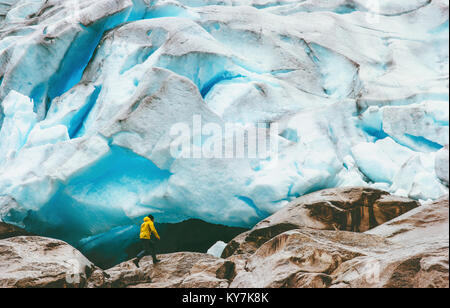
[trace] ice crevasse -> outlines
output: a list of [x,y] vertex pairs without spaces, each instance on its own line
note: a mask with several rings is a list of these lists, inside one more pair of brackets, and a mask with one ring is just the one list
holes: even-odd
[[[172,0],[168,1],[124,0],[4,0],[0,5],[0,219],[39,234],[57,237],[73,243],[118,227],[135,224],[146,214],[153,213],[160,222],[175,222],[190,218],[234,226],[250,226],[279,209],[298,196],[325,188],[344,186],[372,186],[419,200],[436,199],[448,192],[449,94],[448,29],[449,10],[448,1],[412,0],[381,1],[374,7],[361,0],[306,1],[276,0]],[[279,129],[277,151],[262,159],[183,158],[170,155],[171,130],[176,123],[186,123],[192,130],[194,116],[223,128],[230,123],[244,132],[251,125],[264,122],[268,131],[275,123]],[[203,144],[213,137],[203,135],[200,139]]]

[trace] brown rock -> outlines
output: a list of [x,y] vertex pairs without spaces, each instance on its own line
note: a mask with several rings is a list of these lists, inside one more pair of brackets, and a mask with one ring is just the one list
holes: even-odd
[[[219,288],[233,287],[306,288],[357,288],[370,287],[385,288],[428,287],[449,288],[449,208],[448,195],[434,202],[415,208],[404,214],[363,233],[335,230],[316,230],[322,228],[349,226],[337,219],[342,211],[351,217],[353,222],[358,221],[359,230],[372,226],[371,219],[379,223],[417,204],[411,200],[394,197],[379,191],[362,188],[356,189],[328,190],[306,196],[303,201],[292,204],[258,225],[252,230],[237,237],[228,246],[224,254],[232,254],[226,259],[216,258],[208,254],[184,252],[160,255],[161,263],[153,265],[150,257],[142,258],[139,269],[130,261],[118,265],[106,271],[99,270],[75,249],[64,242],[40,237],[17,237],[0,240],[0,287],[84,287],[97,288],[118,287],[141,288]],[[359,208],[362,215],[355,221],[353,212]],[[319,196],[329,198],[317,202]],[[329,202],[329,209],[320,207]],[[319,204],[320,209],[315,209],[313,204]],[[346,197],[340,199],[337,191]]]
[[333,281],[331,275],[342,263],[367,254],[369,249],[386,251],[390,246],[382,237],[371,235],[341,231],[323,231],[307,229],[299,229],[289,231],[277,236],[264,244],[248,259],[244,271],[240,271],[232,282],[230,287],[249,288],[310,287],[329,287]]
[[[244,264],[240,266],[236,276],[230,287],[263,287],[276,288],[283,287],[306,288],[310,287],[319,288],[385,288],[430,287],[447,288],[449,284],[449,267],[448,263],[449,253],[449,213],[448,196],[430,204],[421,206],[386,223],[364,233],[340,231],[315,230],[306,228],[291,230],[278,235],[262,244],[258,249],[254,245],[255,252],[232,255],[229,259],[241,259]],[[383,197],[375,203],[391,206],[390,198]],[[251,232],[245,236],[249,239]]]
[[295,274],[290,277],[285,286],[291,288],[326,288],[330,286],[332,279],[329,275],[324,274],[306,273],[299,272]]
[[143,258],[140,263],[140,268],[138,268],[130,261],[118,265],[104,272],[98,271],[92,275],[88,283],[88,287],[120,287],[149,288],[219,288],[228,287],[235,274],[235,267],[233,262],[223,259],[219,259],[207,254],[186,252],[180,252],[171,254],[159,255],[161,262],[153,266],[150,256]]
[[402,244],[406,243],[415,244],[421,244],[432,245],[433,241],[430,239],[439,239],[443,241],[448,240],[449,235],[448,235],[449,223],[449,196],[447,195],[429,204],[424,205],[413,210],[382,225],[365,233],[383,236],[389,238],[392,242],[396,242]]
[[419,252],[414,252],[413,248],[401,250],[396,249],[391,253],[374,257],[359,257],[344,263],[337,269],[333,275],[333,286],[339,287],[366,288],[449,288],[449,268],[448,264],[449,256],[448,244],[447,247],[425,251],[419,247]]
[[336,188],[324,190],[309,194],[297,199],[273,215],[259,223],[250,231],[241,235],[230,241],[221,256],[226,258],[234,254],[254,253],[262,244],[281,233],[298,228],[307,228],[321,230],[338,230],[360,232],[364,232],[388,221],[421,205],[416,201],[391,195],[387,192],[375,189],[362,187],[354,188]]
[[24,236],[33,235],[23,229],[6,223],[0,222],[0,240],[3,239],[20,236]]
[[38,288],[67,287],[83,287],[90,274],[95,268],[93,264],[88,260],[77,250],[66,243],[61,241],[47,238],[31,236],[21,236],[0,240],[0,288]]
[[365,233],[386,237],[392,244],[392,248],[384,254],[375,254],[370,257],[358,257],[343,264],[335,271],[333,284],[343,286],[353,287],[402,288],[422,288],[426,287],[449,288],[449,208],[448,195],[430,204],[419,207],[393,220]]

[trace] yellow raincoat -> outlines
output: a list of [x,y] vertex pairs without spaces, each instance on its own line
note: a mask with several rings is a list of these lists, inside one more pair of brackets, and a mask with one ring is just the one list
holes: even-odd
[[150,218],[146,217],[144,218],[144,222],[141,226],[140,233],[140,239],[150,239],[152,234],[153,233],[159,241],[160,238],[154,226],[154,224],[151,220]]

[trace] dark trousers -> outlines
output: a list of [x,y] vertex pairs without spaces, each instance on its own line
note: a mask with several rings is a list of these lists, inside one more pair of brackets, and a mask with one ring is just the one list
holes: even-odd
[[138,261],[142,259],[144,256],[151,255],[153,259],[153,261],[157,260],[156,255],[155,242],[152,240],[145,239],[141,239],[141,244],[142,250],[137,256]]

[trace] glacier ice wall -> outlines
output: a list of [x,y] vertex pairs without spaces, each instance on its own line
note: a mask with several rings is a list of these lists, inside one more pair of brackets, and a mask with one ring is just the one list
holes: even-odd
[[[17,201],[0,209],[0,219],[23,226],[33,232],[58,237],[72,242],[137,222],[144,214],[153,213],[161,222],[175,222],[191,217],[234,226],[249,226],[282,207],[291,200],[306,193],[329,187],[361,185],[372,186],[417,199],[434,199],[449,191],[443,164],[448,160],[449,124],[448,0],[377,0],[375,4],[360,0],[306,1],[278,0],[73,0],[3,0],[0,7],[0,195]],[[242,131],[249,125],[260,123],[279,126],[277,159],[201,159],[175,158],[170,153],[170,131],[174,124],[182,122],[191,126],[194,115],[223,128],[229,122]]]

